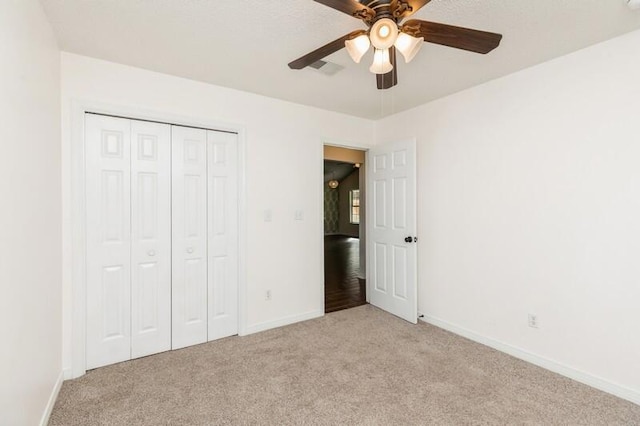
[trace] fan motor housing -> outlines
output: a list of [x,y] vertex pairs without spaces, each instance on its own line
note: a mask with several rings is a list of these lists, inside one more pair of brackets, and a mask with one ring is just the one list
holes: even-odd
[[[359,2],[375,11],[375,16],[372,17],[363,10],[358,12],[356,17],[363,19],[368,26],[371,26],[380,19],[387,18],[391,19],[397,22],[398,18],[406,11],[411,11],[412,7],[404,0],[399,0],[395,2],[395,9],[392,10],[392,0],[363,0]],[[366,18],[361,16],[366,14]]]

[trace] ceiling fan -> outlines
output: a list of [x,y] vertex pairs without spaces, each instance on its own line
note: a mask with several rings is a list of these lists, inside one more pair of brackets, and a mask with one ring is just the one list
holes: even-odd
[[427,4],[431,0],[314,0],[320,3],[361,20],[367,25],[368,30],[356,30],[305,55],[288,64],[291,69],[302,69],[345,47],[354,61],[358,63],[373,44],[374,50],[374,61],[369,70],[376,75],[377,89],[389,89],[397,84],[396,50],[400,51],[408,64],[415,56],[424,41],[483,54],[488,53],[499,46],[503,35],[415,19],[400,23]]

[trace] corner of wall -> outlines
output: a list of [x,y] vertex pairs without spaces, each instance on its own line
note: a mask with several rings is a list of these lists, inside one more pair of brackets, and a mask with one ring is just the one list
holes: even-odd
[[66,372],[61,371],[54,385],[42,416],[39,425],[42,426],[47,426],[58,396],[62,386],[64,380],[66,380]]
[[535,354],[520,348],[498,340],[493,339],[470,330],[451,323],[425,314],[420,320],[424,322],[448,331],[494,349],[576,381],[634,403],[640,405],[640,391],[623,386],[602,378]]

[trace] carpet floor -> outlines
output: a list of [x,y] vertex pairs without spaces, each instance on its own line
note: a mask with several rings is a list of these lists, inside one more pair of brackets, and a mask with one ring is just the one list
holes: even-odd
[[411,425],[416,424],[460,425],[479,424],[640,425],[640,407],[427,324],[412,325],[369,305],[329,314],[321,318],[240,338],[235,337],[96,369],[78,379],[64,382],[50,420],[50,425],[197,425],[232,424],[298,425],[327,424]]

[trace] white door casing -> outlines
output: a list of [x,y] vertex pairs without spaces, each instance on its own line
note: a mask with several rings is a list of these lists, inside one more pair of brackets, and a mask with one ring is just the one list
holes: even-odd
[[207,259],[207,130],[177,126],[172,126],[172,236],[172,349],[177,349],[207,341],[208,325],[207,316],[208,310]]
[[209,251],[208,270],[208,341],[234,335],[238,333],[238,192],[238,134],[213,131],[207,131],[208,153],[208,247]]
[[[414,140],[379,146],[369,151],[367,188],[368,188],[368,237],[367,248],[368,292],[370,303],[412,323],[417,323],[417,244],[413,239],[417,238],[416,211],[416,145]],[[412,242],[404,241],[410,237]]]
[[169,125],[133,120],[131,124],[131,256],[132,260],[131,283],[131,359],[169,350],[171,349],[171,130]]
[[89,369],[130,359],[131,353],[131,315],[130,282],[131,260],[130,221],[130,120],[87,114],[85,131],[86,147],[86,221],[87,225],[86,256],[87,291],[86,366]]

